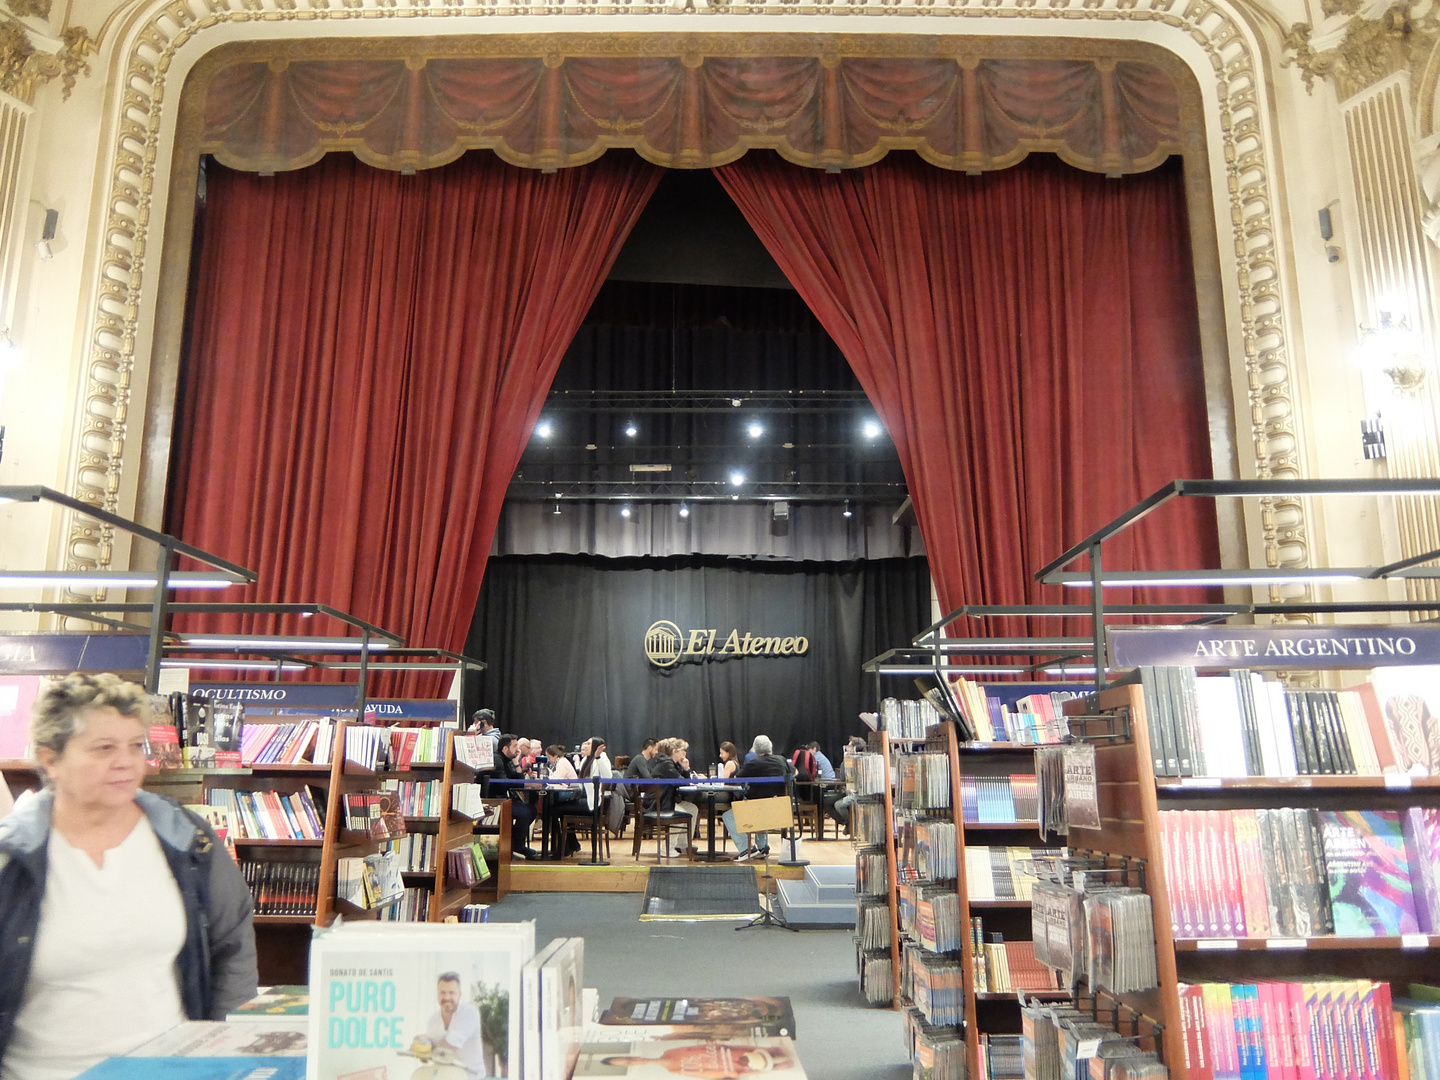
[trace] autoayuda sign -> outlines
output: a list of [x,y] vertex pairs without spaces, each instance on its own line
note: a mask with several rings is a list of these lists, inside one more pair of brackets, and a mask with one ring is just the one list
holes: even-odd
[[652,664],[661,668],[672,667],[683,660],[700,661],[752,656],[784,657],[805,655],[809,648],[809,639],[803,636],[769,636],[732,629],[722,641],[719,630],[710,628],[683,631],[674,621],[661,619],[651,624],[644,636],[645,654]]

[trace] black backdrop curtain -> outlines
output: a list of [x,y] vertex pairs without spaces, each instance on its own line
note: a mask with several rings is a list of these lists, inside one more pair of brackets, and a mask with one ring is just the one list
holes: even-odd
[[[875,707],[874,679],[859,672],[861,663],[915,634],[930,622],[930,580],[924,559],[912,558],[846,563],[763,563],[695,556],[616,560],[560,556],[540,558],[492,558],[465,652],[485,659],[490,667],[467,688],[467,712],[484,705],[496,709],[502,730],[570,745],[597,734],[607,738],[612,756],[636,751],[644,737],[680,736],[692,744],[690,760],[697,769],[716,760],[718,743],[729,739],[745,750],[753,736],[766,733],[787,756],[797,741],[815,739],[833,759],[846,737],[862,728],[856,714]],[[730,630],[809,638],[809,652],[801,657],[744,657],[656,668],[647,658],[643,644],[648,627],[664,618],[684,630],[717,629],[717,650]]]

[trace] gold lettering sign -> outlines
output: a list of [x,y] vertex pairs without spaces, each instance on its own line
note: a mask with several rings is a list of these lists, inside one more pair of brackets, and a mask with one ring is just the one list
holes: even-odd
[[644,652],[654,667],[671,668],[682,660],[700,661],[752,656],[780,657],[806,655],[810,644],[808,638],[799,635],[773,636],[731,629],[723,639],[717,629],[695,629],[685,632],[675,622],[661,619],[654,622],[646,631],[644,637]]

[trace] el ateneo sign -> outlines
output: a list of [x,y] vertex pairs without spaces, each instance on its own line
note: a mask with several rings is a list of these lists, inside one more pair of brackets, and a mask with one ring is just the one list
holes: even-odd
[[1109,630],[1111,667],[1130,668],[1143,665],[1180,666],[1215,669],[1246,668],[1358,668],[1440,664],[1440,626],[1410,625],[1378,626],[1333,626],[1305,627],[1114,627]]
[[653,665],[660,668],[672,667],[683,660],[700,661],[752,656],[800,656],[808,653],[809,641],[805,636],[765,636],[733,629],[722,639],[717,629],[693,629],[686,633],[672,620],[657,620],[646,631],[644,637],[644,652]]

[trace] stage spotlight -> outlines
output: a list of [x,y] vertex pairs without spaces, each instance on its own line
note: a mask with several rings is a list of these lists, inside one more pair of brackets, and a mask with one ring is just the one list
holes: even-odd
[[633,438],[637,436],[638,430],[636,425],[632,420],[627,426],[624,433],[629,437]]
[[752,421],[748,428],[748,434],[753,439],[759,439],[764,433],[764,427],[757,421]]
[[729,479],[732,486],[742,486],[745,482],[745,475],[739,471],[733,471],[730,475]]
[[558,498],[557,499],[554,506],[553,515],[557,516],[561,516],[561,511],[560,502]]
[[553,424],[547,419],[542,419],[537,425],[535,429],[535,434],[542,439],[547,439],[551,437],[554,431]]
[[879,423],[874,420],[866,420],[862,427],[862,433],[868,439],[876,439],[882,434],[883,430]]
[[842,516],[846,518],[851,518],[853,514],[849,500],[846,500],[844,504],[843,514]]
[[690,511],[687,503],[682,502],[678,511],[680,518],[688,518]]
[[620,513],[623,518],[630,518],[631,514],[631,509],[628,503],[622,505]]

